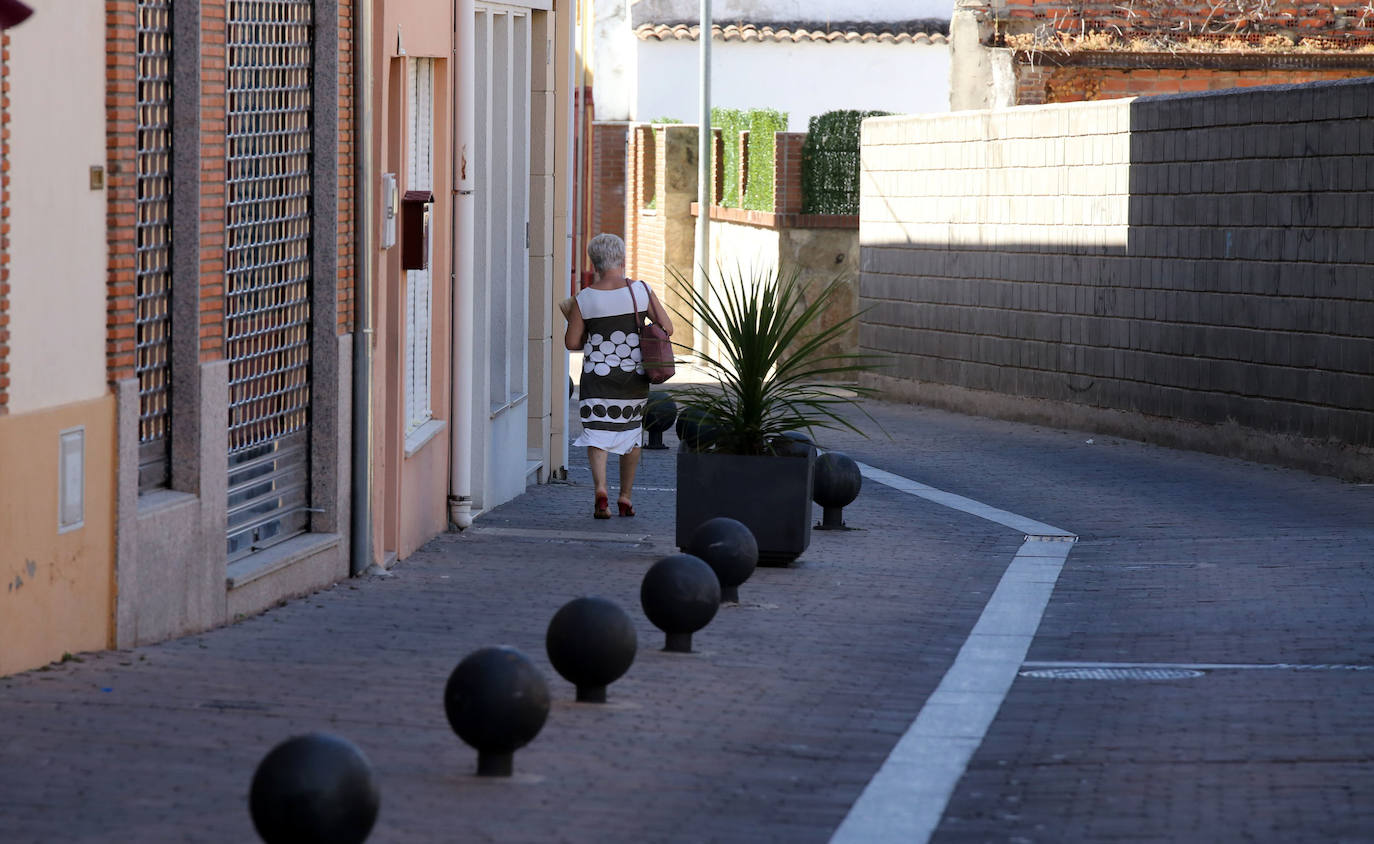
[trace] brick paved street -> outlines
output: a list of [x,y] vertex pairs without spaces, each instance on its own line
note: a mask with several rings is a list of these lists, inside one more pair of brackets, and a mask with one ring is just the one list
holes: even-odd
[[[672,551],[673,451],[645,452],[634,519],[593,520],[586,459],[573,454],[570,483],[539,487],[482,518],[468,533],[443,535],[384,577],[353,580],[221,630],[156,646],[98,654],[0,680],[0,841],[253,842],[245,797],[256,761],[277,741],[308,730],[336,731],[359,744],[378,770],[383,805],[371,842],[499,841],[650,842],[826,842],[947,670],[1024,537],[1003,527],[870,482],[845,517],[858,532],[814,534],[812,546],[791,569],[760,569],[695,641],[697,654],[670,656],[638,608],[639,579],[656,558]],[[823,443],[885,470],[1073,531],[1082,538],[1069,557],[1027,660],[1084,662],[1373,664],[1374,488],[1220,458],[913,407],[875,404],[890,438],[826,434]],[[1157,682],[1019,678],[956,791],[934,839],[940,841],[1374,841],[1373,671],[1209,670],[1198,678]],[[450,732],[441,709],[443,682],[461,656],[488,643],[516,645],[544,669],[557,700],[542,734],[516,757],[514,779],[484,782],[472,776],[476,756]],[[604,594],[632,613],[641,639],[636,662],[603,706],[572,703],[572,688],[549,668],[542,644],[546,622],[562,603],[581,594]]]

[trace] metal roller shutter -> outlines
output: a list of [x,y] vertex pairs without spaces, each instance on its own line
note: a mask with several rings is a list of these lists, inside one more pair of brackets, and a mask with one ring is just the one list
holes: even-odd
[[229,368],[229,477],[228,554],[232,560],[307,531],[309,516],[311,250],[312,0],[230,0],[228,7],[228,166],[226,243],[225,339]]

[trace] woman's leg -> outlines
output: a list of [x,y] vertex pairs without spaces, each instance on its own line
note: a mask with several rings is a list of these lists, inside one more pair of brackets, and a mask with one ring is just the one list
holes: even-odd
[[619,501],[628,504],[632,502],[632,490],[637,467],[642,451],[637,444],[632,450],[620,456],[619,489]]
[[608,456],[605,450],[590,446],[587,449],[588,460],[593,478],[595,495],[608,497],[607,478],[607,466]]

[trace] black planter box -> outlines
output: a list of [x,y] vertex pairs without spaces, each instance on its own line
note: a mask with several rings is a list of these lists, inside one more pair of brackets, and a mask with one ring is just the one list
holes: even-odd
[[758,544],[761,565],[786,565],[797,558],[809,545],[812,526],[812,505],[811,494],[816,451],[809,448],[807,456],[746,456],[679,451],[677,459],[676,545],[684,549],[696,527],[709,519],[722,516],[736,519],[750,528]]

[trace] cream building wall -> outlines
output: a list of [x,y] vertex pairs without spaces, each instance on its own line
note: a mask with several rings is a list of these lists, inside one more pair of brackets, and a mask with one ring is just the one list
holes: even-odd
[[[91,168],[105,162],[105,61],[103,4],[75,3],[40,7],[27,22],[12,30],[9,62],[10,272],[10,385],[7,413],[0,415],[0,675],[42,665],[67,653],[105,648],[112,642],[113,572],[114,401],[105,380],[106,300],[105,191],[91,188]],[[58,455],[63,438],[72,445],[64,462]]]
[[105,193],[90,188],[90,167],[105,165],[105,75],[104,12],[99,4],[64,4],[59,14],[43,8],[11,33],[10,246],[11,275],[10,412],[17,414],[105,395]]

